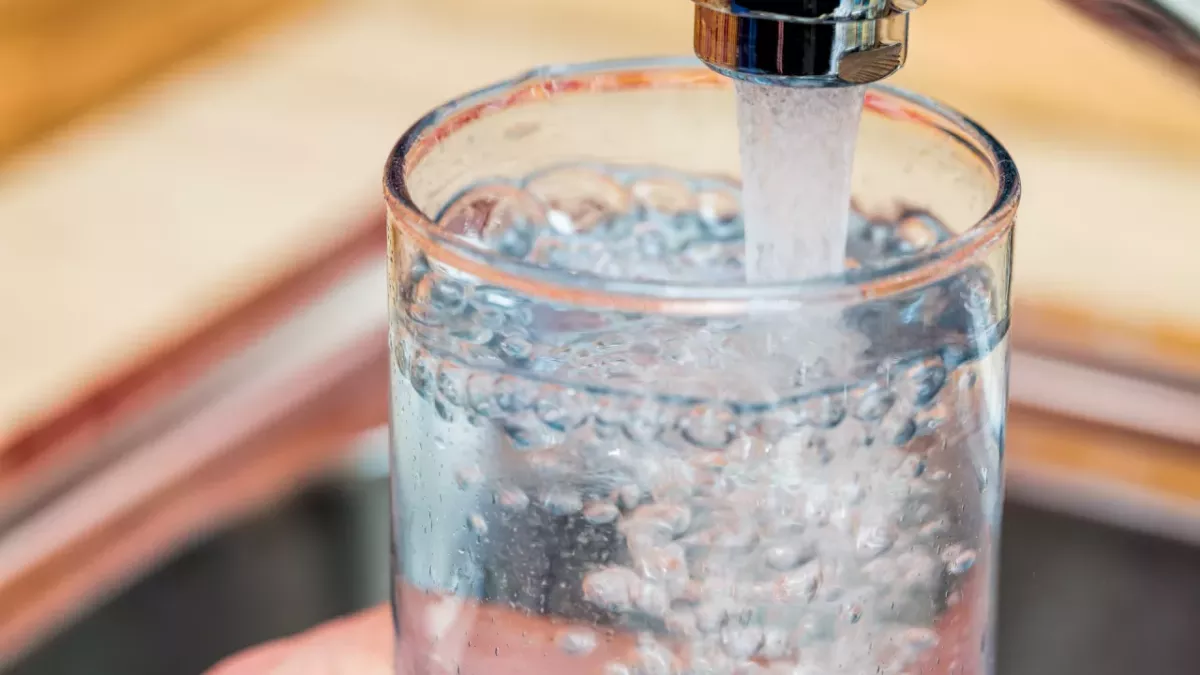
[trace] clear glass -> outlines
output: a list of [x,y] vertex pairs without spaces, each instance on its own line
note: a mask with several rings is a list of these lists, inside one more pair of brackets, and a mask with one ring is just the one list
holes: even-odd
[[1002,488],[1012,232],[1020,186],[1012,159],[987,133],[960,115],[918,97],[883,87],[869,90],[855,165],[853,225],[843,274],[793,283],[747,284],[742,267],[736,111],[730,82],[689,59],[546,68],[465,97],[431,113],[401,139],[387,167],[392,402],[392,465],[397,673],[408,675],[672,674],[991,673],[992,615]]

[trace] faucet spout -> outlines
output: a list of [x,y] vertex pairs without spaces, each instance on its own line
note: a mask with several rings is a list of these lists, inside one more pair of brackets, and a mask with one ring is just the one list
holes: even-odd
[[908,12],[924,4],[925,0],[694,0],[696,7],[694,25],[696,54],[712,68],[732,77],[785,86],[827,87],[867,84],[884,78],[899,70],[906,60],[908,43]]

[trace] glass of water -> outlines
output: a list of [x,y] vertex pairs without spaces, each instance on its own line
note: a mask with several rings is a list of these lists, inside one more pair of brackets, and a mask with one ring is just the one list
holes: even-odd
[[736,115],[732,83],[690,60],[652,60],[542,69],[469,95],[429,113],[401,139],[387,166],[391,357],[391,444],[397,673],[404,675],[561,675],[990,673],[1006,403],[1012,231],[1020,187],[1013,161],[991,135],[952,110],[888,87],[869,90],[855,163],[853,213],[845,271],[789,284],[745,281]]

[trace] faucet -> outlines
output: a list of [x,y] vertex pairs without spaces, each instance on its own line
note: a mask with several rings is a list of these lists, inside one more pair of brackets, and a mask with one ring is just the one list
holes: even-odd
[[[695,0],[694,46],[697,56],[711,68],[730,77],[768,84],[808,87],[829,87],[867,84],[888,77],[903,66],[908,53],[908,14],[924,4],[926,0]],[[1063,0],[1081,11],[1143,43],[1155,46],[1200,78],[1200,0]]]

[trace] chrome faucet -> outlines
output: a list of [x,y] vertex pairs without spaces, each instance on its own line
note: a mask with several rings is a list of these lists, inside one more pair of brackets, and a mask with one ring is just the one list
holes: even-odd
[[[865,84],[887,77],[903,67],[908,51],[908,13],[924,4],[926,0],[695,0],[694,51],[708,66],[731,77],[788,86],[826,87]],[[1200,78],[1200,0],[1063,0],[1107,25],[1163,51]]]

